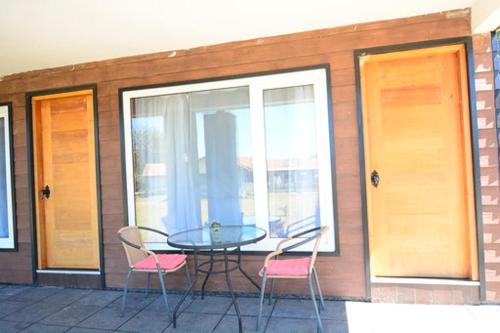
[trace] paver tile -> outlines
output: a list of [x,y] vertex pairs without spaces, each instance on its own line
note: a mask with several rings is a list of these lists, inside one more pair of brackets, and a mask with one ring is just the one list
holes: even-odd
[[29,289],[33,289],[35,288],[29,286],[15,285],[7,285],[0,289],[0,299],[6,299],[25,291]]
[[138,310],[130,309],[126,309],[122,318],[120,315],[120,309],[117,307],[107,307],[100,310],[94,314],[78,324],[77,326],[82,327],[100,329],[107,329],[114,330],[122,325],[131,318],[138,313]]
[[[237,332],[238,328],[238,321],[237,316],[233,315],[226,315],[219,324],[214,331],[214,333],[230,333]],[[259,331],[256,331],[256,316],[242,316],[243,332],[257,332],[261,333],[265,331],[266,326],[269,319],[269,317],[262,317]]]
[[[171,325],[167,328],[164,333],[180,333],[207,332],[211,332],[216,327],[217,323],[221,320],[223,315],[219,314],[213,314],[193,313],[183,312],[177,320],[177,326],[174,330],[173,325]],[[237,332],[237,325],[234,331],[232,332]]]
[[18,301],[33,302],[40,301],[51,296],[56,294],[64,290],[63,288],[55,287],[38,287],[36,288],[29,288],[18,293],[10,297],[9,296],[9,300]]
[[53,295],[48,297],[44,299],[45,302],[49,302],[63,304],[70,304],[80,299],[81,299],[92,292],[92,290],[86,289],[65,289]]
[[21,322],[32,323],[36,322],[57,312],[61,310],[64,306],[64,305],[52,303],[47,303],[42,301],[42,302],[35,303],[11,314],[3,318],[5,320]]
[[268,333],[312,333],[316,332],[317,328],[317,321],[312,319],[300,318],[291,318],[271,317],[265,332]]
[[[126,308],[141,310],[154,301],[159,297],[158,294],[150,294],[146,298],[144,293],[132,292],[127,294],[126,303]],[[120,293],[120,296],[107,306],[111,307],[121,307],[122,301],[122,293]]]
[[39,323],[36,323],[32,325],[21,331],[23,333],[62,333],[68,331],[71,327],[66,326],[50,325],[43,324]]
[[114,332],[109,330],[93,329],[89,328],[73,327],[75,328],[71,328],[67,333],[107,333]]
[[121,331],[134,332],[144,332],[153,333],[162,332],[170,323],[170,319],[168,315],[165,311],[156,311],[152,310],[148,311],[144,310],[134,316],[118,329]]
[[[243,315],[253,316],[257,316],[258,314],[259,302],[259,298],[245,297],[239,297],[237,300],[239,307],[240,313]],[[262,307],[262,316],[269,316],[274,306],[274,303],[268,306],[268,302],[265,300]],[[227,314],[235,315],[236,314],[235,310],[233,306],[231,306]]]
[[227,297],[207,296],[202,300],[198,296],[190,305],[190,306],[185,309],[185,312],[195,313],[216,314],[223,314],[227,312],[231,303],[231,298]]
[[42,323],[49,324],[64,325],[69,326],[73,326],[84,320],[99,310],[99,308],[95,306],[85,305],[70,305],[61,309],[61,310],[42,320]]
[[[145,307],[146,310],[151,310],[166,311],[166,306],[164,302],[163,296],[160,294],[155,300]],[[172,312],[176,306],[183,295],[177,294],[168,294],[168,303]],[[184,301],[181,306],[179,313],[181,313],[190,306],[193,300],[189,295]]]
[[315,314],[313,305],[312,300],[302,299],[278,299],[272,313],[273,317],[301,318],[309,318],[314,319],[316,315]]
[[31,302],[23,302],[13,301],[3,300],[5,301],[0,301],[0,318],[20,310],[32,304]]
[[31,324],[24,322],[17,322],[0,320],[0,332],[5,333],[14,333],[19,332]]
[[95,290],[90,293],[77,301],[73,304],[80,305],[88,305],[101,306],[101,307],[109,305],[111,303],[121,296],[122,293],[118,291],[102,290]]

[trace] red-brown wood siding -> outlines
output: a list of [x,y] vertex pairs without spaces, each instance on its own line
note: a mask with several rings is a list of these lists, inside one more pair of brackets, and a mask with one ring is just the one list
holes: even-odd
[[[365,261],[363,251],[363,239],[357,121],[353,49],[358,49],[466,36],[471,36],[469,10],[458,10],[449,12],[327,29],[223,44],[192,49],[123,58],[10,75],[0,80],[0,101],[12,101],[14,110],[14,139],[19,252],[0,253],[0,282],[31,283],[30,202],[28,191],[25,104],[25,92],[96,83],[98,88],[98,100],[100,160],[103,222],[103,231],[106,281],[107,287],[119,287],[123,285],[126,263],[123,251],[116,237],[116,232],[123,224],[123,203],[121,165],[118,88],[142,85],[166,83],[293,68],[328,63],[331,69],[335,137],[339,233],[340,237],[340,257],[319,257],[317,267],[325,294],[348,297],[365,297]],[[246,269],[255,276],[263,260],[262,256],[245,256]],[[297,294],[307,292],[304,282],[277,285],[281,291]],[[212,290],[226,290],[222,277],[213,277],[207,286]],[[234,283],[242,290],[253,291],[248,282],[234,273]],[[169,280],[182,289],[184,277],[178,276]],[[487,154],[489,147],[482,147],[482,154]]]

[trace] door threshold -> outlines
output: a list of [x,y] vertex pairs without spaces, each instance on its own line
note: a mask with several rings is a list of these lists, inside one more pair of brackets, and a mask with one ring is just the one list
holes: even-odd
[[37,272],[35,273],[42,274],[56,274],[75,275],[100,275],[100,271],[86,270],[66,270],[46,269],[39,269],[35,271]]
[[470,280],[451,279],[429,278],[403,278],[397,277],[399,278],[387,277],[371,277],[371,283],[399,284],[411,284],[434,285],[447,285],[454,286],[458,285],[467,286],[479,286],[481,282]]

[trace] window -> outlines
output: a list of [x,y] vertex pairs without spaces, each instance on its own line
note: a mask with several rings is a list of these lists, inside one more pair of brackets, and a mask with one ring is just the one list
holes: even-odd
[[11,143],[11,132],[10,109],[9,105],[0,105],[0,249],[15,249],[15,236],[13,202],[13,187]]
[[[322,244],[322,251],[335,251],[332,188],[330,132],[325,68],[312,70],[156,88],[128,89],[122,92],[128,218],[129,224],[146,226],[172,233],[217,221],[222,224],[254,224],[266,230],[269,236],[259,243],[247,246],[244,250],[263,251],[273,250],[278,242],[287,236],[315,226],[330,225],[331,231]],[[150,249],[168,249],[167,245],[154,236],[145,240]],[[297,250],[309,250],[310,244]]]

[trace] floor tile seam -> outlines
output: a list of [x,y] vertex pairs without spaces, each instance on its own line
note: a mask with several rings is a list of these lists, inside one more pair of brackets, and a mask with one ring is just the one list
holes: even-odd
[[[118,333],[119,329],[125,325],[131,320],[139,314],[146,310],[146,307],[152,304],[156,299],[155,300],[151,300],[151,302],[141,309],[138,310],[134,315],[130,316],[127,320],[117,327],[114,331]],[[172,323],[172,321],[171,320],[162,332],[168,328]],[[126,306],[124,311],[126,311]],[[120,296],[123,297],[123,296],[124,295]],[[119,331],[121,332],[123,332],[123,331]],[[181,312],[182,314],[182,311]]]
[[[41,323],[41,321],[49,317],[50,316],[55,314],[59,312],[65,308],[73,305],[79,301],[80,299],[79,300],[78,298],[73,301],[69,303],[65,304],[57,303],[53,303],[55,304],[64,305],[60,310],[48,316],[41,319],[37,322],[34,323]],[[103,307],[95,306],[95,307],[99,308],[97,310],[87,317],[79,322],[69,326],[71,326],[71,328],[70,329],[77,326],[77,325],[90,317],[99,311],[103,309]],[[50,325],[65,326],[67,325],[60,325],[51,323]],[[93,306],[95,305],[86,305],[88,306]],[[63,288],[66,289],[70,289],[68,288]],[[81,305],[84,306],[86,306],[85,305]]]
[[[63,287],[55,293],[50,295],[45,296],[36,301],[36,303],[43,301],[50,297],[54,296],[62,292],[67,289],[71,289],[69,288],[65,288]],[[34,286],[33,289],[34,290],[39,289],[43,289],[43,287]],[[59,289],[59,287],[55,287],[54,289]],[[47,289],[50,289],[52,287],[47,287]],[[12,295],[12,297],[16,296],[17,295]],[[10,297],[9,298],[10,300]]]
[[[147,305],[142,309],[139,310],[132,316],[115,329],[115,332],[119,332],[118,331],[121,327],[129,322],[133,318],[146,309],[146,307],[147,307],[152,304],[156,301],[156,300],[157,299],[153,300]],[[184,307],[184,309],[182,308],[182,304],[180,308],[179,316],[186,311],[187,308],[193,303],[194,299],[190,297],[190,301],[189,305]],[[165,329],[165,330],[169,328],[172,323],[172,321],[170,321]],[[110,304],[116,301],[116,298],[115,300],[110,303]],[[124,295],[120,296],[123,297],[123,296]],[[118,296],[117,300],[119,298]],[[124,331],[119,331],[122,332]]]
[[2,320],[6,317],[9,316],[14,313],[14,312],[23,310],[28,307],[32,305],[39,303],[37,302],[30,302],[14,301],[10,301],[12,302],[27,303],[29,303],[15,311],[10,312],[4,315],[0,316],[0,320]]
[[[99,309],[96,310],[86,317],[78,322],[71,325],[70,325],[72,328],[77,326],[80,323],[86,320],[94,315],[98,312],[104,308],[102,307],[95,306]],[[44,318],[39,320],[40,324],[45,324],[41,322],[41,321],[46,319],[51,316],[62,311],[64,309],[68,307],[73,305],[73,304],[78,301],[76,300],[68,304],[61,308],[62,309]],[[94,305],[80,305],[83,306],[87,306],[89,307]],[[60,326],[67,326],[65,325],[57,325]],[[53,325],[55,324],[51,324],[49,325]]]
[[267,319],[263,332],[265,333],[267,330],[269,326],[270,320],[271,322],[272,315],[278,302],[280,299],[280,297],[278,296],[275,301]]
[[[80,328],[92,329],[97,330],[105,330],[114,331],[118,329],[119,328],[113,329],[99,328],[88,326],[84,326],[81,324],[92,316],[98,313],[96,312],[97,313],[95,313],[89,317],[75,325],[75,327]],[[126,321],[130,320],[130,319],[138,314],[138,313],[143,310],[135,309],[130,309],[128,310],[133,310],[135,311],[132,316],[128,319]],[[102,308],[98,311],[99,312],[103,310],[106,308]],[[121,327],[121,326],[122,325],[118,326]]]
[[[212,333],[215,332],[215,331],[220,324],[227,315],[229,311],[233,305],[233,303],[232,298],[229,304],[226,308],[226,310],[222,314],[218,321],[211,331]],[[241,315],[240,313],[240,317],[241,319]],[[237,303],[237,298],[236,301]]]
[[32,326],[36,324],[39,324],[47,326],[55,326],[66,327],[67,329],[61,333],[65,333],[67,332],[73,328],[75,327],[73,326],[62,325],[56,324],[48,324],[37,322],[33,322],[35,323],[31,323],[29,326],[18,332],[20,333],[24,332]]
[[[47,318],[60,311],[67,306],[62,304],[56,303],[54,304],[62,306],[61,307],[60,309],[55,312],[54,312],[42,317],[39,319],[33,322],[31,323],[33,324],[38,323],[45,324],[40,322]],[[22,321],[8,320],[4,319],[2,320],[4,320],[12,322],[24,322]],[[37,302],[35,302],[30,305],[35,305],[39,303],[41,303],[41,301]],[[65,325],[61,325],[59,326],[63,326]],[[24,308],[25,309],[28,307]]]

